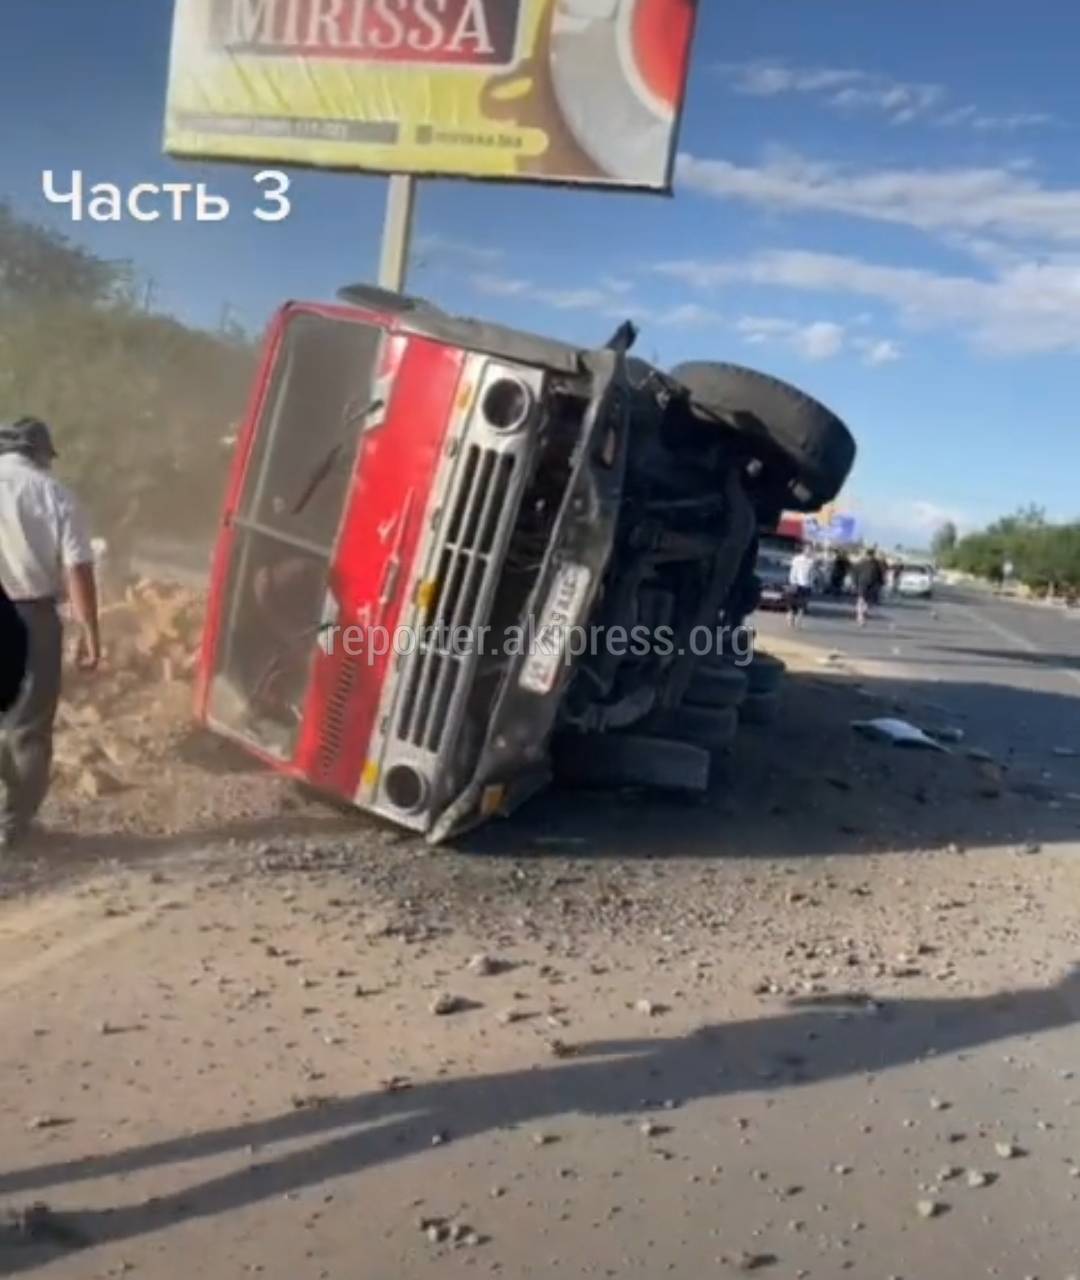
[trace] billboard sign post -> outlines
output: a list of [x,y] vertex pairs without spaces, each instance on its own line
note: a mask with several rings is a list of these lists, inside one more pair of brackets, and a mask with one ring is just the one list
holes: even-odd
[[[165,129],[165,151],[179,157],[304,166],[390,175],[445,176],[670,192],[696,14],[696,0],[176,0]],[[402,272],[390,269],[406,250],[415,185],[391,184],[383,265],[386,281]]]

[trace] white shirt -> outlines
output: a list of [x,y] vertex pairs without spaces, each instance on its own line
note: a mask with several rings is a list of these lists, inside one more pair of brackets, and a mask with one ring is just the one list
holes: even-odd
[[810,589],[813,585],[815,563],[814,559],[809,553],[801,552],[792,559],[789,570],[789,585],[799,588]]
[[22,454],[0,454],[0,583],[11,599],[18,601],[46,598],[61,599],[64,595],[64,570],[80,565],[93,563],[93,554],[85,517],[74,495],[48,472],[38,467]]

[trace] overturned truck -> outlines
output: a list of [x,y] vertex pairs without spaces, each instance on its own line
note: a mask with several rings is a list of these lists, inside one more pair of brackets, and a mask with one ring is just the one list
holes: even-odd
[[631,355],[633,328],[625,325],[602,349],[586,350],[442,312],[427,304],[359,286],[342,290],[340,305],[288,304],[275,317],[237,448],[217,545],[197,694],[197,717],[283,773],[440,841],[518,804],[558,773],[581,782],[704,787],[712,751],[728,746],[747,686],[747,652],[729,641],[756,605],[755,555],[759,531],[774,526],[782,510],[813,510],[836,496],[854,461],[854,439],[839,418],[797,390],[754,371],[719,363],[690,363],[666,373]]

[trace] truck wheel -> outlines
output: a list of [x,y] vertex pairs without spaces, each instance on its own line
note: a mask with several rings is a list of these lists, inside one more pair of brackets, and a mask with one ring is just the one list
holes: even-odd
[[734,705],[719,707],[689,706],[685,704],[677,710],[659,713],[645,722],[642,728],[654,731],[667,738],[688,742],[714,752],[726,752],[732,748],[736,739],[738,724],[738,707]]
[[772,693],[778,690],[787,668],[783,661],[763,651],[755,653],[749,665],[742,669],[746,676],[749,695]]
[[739,669],[725,662],[702,663],[695,672],[683,700],[685,705],[706,708],[729,708],[738,706],[746,695],[748,688],[747,676]]
[[807,492],[801,505],[812,511],[837,497],[853,465],[856,452],[854,437],[842,420],[823,405],[791,385],[754,370],[722,362],[691,362],[678,365],[672,373],[701,405],[714,412],[735,415],[734,429],[748,433],[785,461]]
[[738,719],[742,724],[756,725],[766,725],[774,723],[778,717],[780,708],[780,695],[778,689],[770,692],[750,693],[738,709]]
[[698,793],[707,791],[711,762],[708,750],[694,744],[638,734],[566,734],[558,735],[552,745],[552,760],[556,779],[572,786],[601,788],[635,786]]

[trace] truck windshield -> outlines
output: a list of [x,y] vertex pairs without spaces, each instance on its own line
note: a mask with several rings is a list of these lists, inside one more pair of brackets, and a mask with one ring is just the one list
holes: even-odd
[[216,721],[252,740],[262,749],[286,759],[292,754],[302,717],[311,664],[323,618],[330,561],[347,505],[365,418],[377,407],[372,397],[382,331],[354,322],[299,312],[288,323],[258,423],[238,505],[232,519],[234,531],[224,597],[224,623],[210,695],[210,713]]

